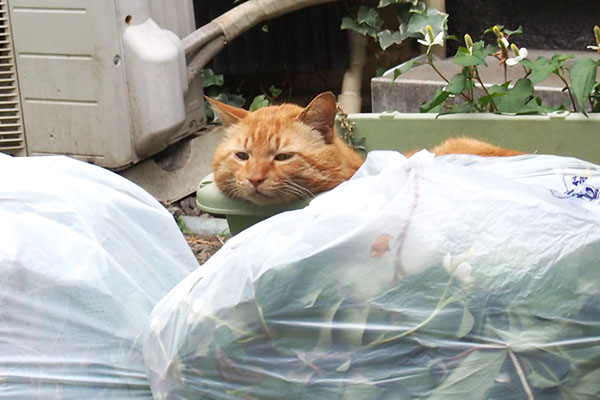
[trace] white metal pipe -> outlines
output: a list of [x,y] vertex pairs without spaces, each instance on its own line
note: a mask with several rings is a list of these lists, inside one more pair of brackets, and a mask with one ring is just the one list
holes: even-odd
[[341,93],[338,97],[338,101],[346,113],[359,113],[361,110],[362,99],[361,95],[362,77],[367,58],[366,49],[368,41],[366,36],[350,30],[348,32],[350,52],[350,64],[349,68],[344,74]]

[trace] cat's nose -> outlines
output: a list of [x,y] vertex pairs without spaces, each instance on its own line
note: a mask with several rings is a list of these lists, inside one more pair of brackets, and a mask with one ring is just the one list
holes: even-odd
[[266,179],[264,178],[248,178],[249,182],[257,189]]

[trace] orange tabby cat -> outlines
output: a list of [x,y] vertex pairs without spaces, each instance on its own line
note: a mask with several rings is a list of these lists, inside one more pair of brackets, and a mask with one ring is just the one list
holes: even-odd
[[[216,185],[227,195],[260,204],[285,203],[304,198],[312,198],[315,194],[331,189],[351,177],[364,161],[335,133],[336,100],[332,92],[318,94],[306,108],[291,104],[264,107],[252,112],[230,106],[210,98],[206,98],[220,117],[226,129],[225,139],[216,149],[212,164]],[[509,156],[523,154],[516,151],[505,149],[471,138],[452,138],[431,150],[437,155],[456,153],[490,156]]]
[[335,132],[336,99],[332,92],[319,94],[306,108],[291,104],[264,107],[252,112],[226,105],[213,99],[208,99],[226,127],[226,138],[216,149],[212,165],[216,184],[227,195],[248,200],[258,204],[285,203],[304,198],[310,198],[318,193],[331,189],[351,177],[364,161]]
[[430,150],[437,156],[451,154],[469,154],[490,157],[501,157],[523,155],[524,153],[514,150],[498,147],[477,139],[462,137],[457,137],[455,138],[451,138]]

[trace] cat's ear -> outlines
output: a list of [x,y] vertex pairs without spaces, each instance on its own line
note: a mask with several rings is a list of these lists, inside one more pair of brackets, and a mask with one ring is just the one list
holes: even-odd
[[223,125],[227,126],[235,124],[248,115],[249,111],[244,109],[235,107],[221,102],[215,99],[205,96],[206,99],[210,104],[212,108],[219,116],[223,124]]
[[300,121],[318,131],[321,133],[325,143],[330,144],[333,142],[334,128],[336,113],[336,100],[334,94],[331,92],[324,92],[315,97],[310,103],[302,112],[298,117]]

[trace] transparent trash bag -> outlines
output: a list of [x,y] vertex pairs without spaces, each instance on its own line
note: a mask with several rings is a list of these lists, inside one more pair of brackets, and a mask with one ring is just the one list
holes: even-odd
[[579,160],[550,156],[526,156],[507,159],[485,159],[473,156],[435,157],[424,151],[408,159],[394,152],[373,152],[353,179],[314,199],[307,208],[275,216],[233,237],[206,265],[190,274],[154,308],[144,346],[144,356],[153,393],[157,399],[495,399],[553,398],[592,399],[600,395],[600,198],[600,167]]
[[151,310],[162,297],[198,265],[170,214],[145,191],[121,177],[101,168],[63,157],[16,158],[0,155],[0,399],[152,399],[142,356],[143,333],[148,323]]

